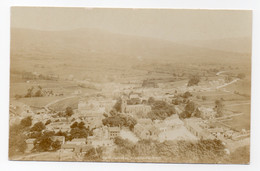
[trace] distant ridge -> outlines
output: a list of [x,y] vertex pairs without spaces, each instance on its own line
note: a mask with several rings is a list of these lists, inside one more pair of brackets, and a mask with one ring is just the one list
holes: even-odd
[[[150,38],[127,35],[116,34],[102,30],[92,29],[80,29],[64,31],[44,31],[16,28],[11,28],[11,58],[19,58],[24,57],[29,58],[42,59],[55,57],[56,58],[63,58],[80,59],[81,57],[95,59],[101,58],[103,60],[122,60],[126,62],[129,60],[137,60],[141,58],[143,60],[151,60],[179,62],[248,62],[250,58],[250,53],[241,53],[224,51],[200,47],[196,47],[194,42],[194,46],[176,43],[168,41]],[[203,46],[203,42],[197,46]],[[217,42],[212,41],[212,45]]]

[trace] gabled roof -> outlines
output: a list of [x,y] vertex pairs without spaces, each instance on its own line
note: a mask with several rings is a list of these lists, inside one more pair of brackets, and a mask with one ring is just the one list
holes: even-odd
[[86,142],[86,138],[74,138],[76,139],[72,139],[71,142]]
[[108,130],[111,131],[120,131],[120,128],[118,127],[108,127]]
[[64,149],[75,149],[77,146],[74,144],[62,144],[61,148]]

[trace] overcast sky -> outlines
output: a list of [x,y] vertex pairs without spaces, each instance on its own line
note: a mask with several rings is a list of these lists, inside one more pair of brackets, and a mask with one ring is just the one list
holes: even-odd
[[226,38],[230,38],[251,37],[251,25],[252,15],[251,11],[219,10],[195,10],[147,9],[128,9],[76,8],[65,8],[59,7],[51,8],[29,7],[13,7],[11,11],[11,27],[25,28],[43,30],[66,30],[82,28],[96,28],[110,31],[115,33],[126,34],[158,38],[173,41],[200,40],[206,40]]

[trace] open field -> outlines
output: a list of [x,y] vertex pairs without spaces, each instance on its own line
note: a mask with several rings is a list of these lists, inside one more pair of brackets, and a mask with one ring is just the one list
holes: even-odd
[[229,125],[233,127],[231,128],[237,129],[235,130],[241,131],[241,129],[251,130],[250,129],[250,104],[238,104],[240,105],[232,106],[226,106],[225,109],[228,110],[232,111],[236,113],[243,113],[243,114],[238,116],[232,117],[232,120],[223,122]]
[[236,91],[240,93],[240,94],[244,94],[249,95],[251,94],[251,87],[250,80],[246,79],[244,80],[240,80],[233,84],[227,86],[222,89],[232,92],[235,92]]
[[38,107],[42,107],[48,104],[50,102],[61,98],[63,97],[57,96],[53,96],[49,97],[37,97],[25,98],[21,98],[16,101],[21,102],[29,106]]
[[207,101],[213,101],[217,99],[221,99],[221,98],[226,101],[237,101],[246,100],[250,100],[250,98],[248,97],[246,97],[236,94],[230,92],[226,92],[217,90],[218,91],[210,91],[194,93],[195,98],[198,94],[200,96],[204,96],[208,99],[205,101],[209,102]]
[[72,107],[73,109],[77,109],[78,107],[78,103],[80,99],[80,97],[74,97],[70,98],[60,101],[49,106],[49,108],[55,111],[63,111],[67,108],[65,107]]

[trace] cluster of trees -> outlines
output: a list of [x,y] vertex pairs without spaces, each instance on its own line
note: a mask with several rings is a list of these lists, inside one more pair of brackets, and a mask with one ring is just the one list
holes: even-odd
[[[59,76],[53,75],[52,74],[46,75],[40,74],[36,74],[32,72],[28,72],[24,71],[25,72],[20,73],[22,72],[15,72],[18,74],[22,74],[22,78],[25,79],[34,80],[38,79],[39,80],[58,80]],[[43,67],[45,66],[40,66]]]
[[175,99],[172,100],[172,104],[177,105],[181,104],[182,103],[187,103],[189,101],[189,97],[190,97],[194,96],[188,91],[186,91],[186,92],[182,94],[176,95]]
[[202,99],[204,101],[208,98],[206,96],[202,96],[198,95],[195,97],[198,99]]
[[64,136],[66,141],[69,141],[75,138],[87,138],[87,137],[89,133],[89,128],[86,128],[85,123],[83,122],[75,122],[70,126],[71,128],[70,132],[64,132],[60,131],[56,133],[53,131],[42,131],[45,129],[45,125],[47,125],[40,122],[38,122],[34,124],[29,130],[30,131],[29,138],[36,138],[35,142],[34,143],[34,150],[39,151],[54,151],[60,148],[61,145],[59,141],[54,141],[52,140],[52,136]]
[[85,157],[84,155],[84,160],[89,161],[101,161],[103,156],[103,151],[104,151],[103,147],[100,147],[96,148],[93,147],[89,148],[86,152]]
[[66,107],[65,111],[61,111],[57,113],[56,117],[67,117],[67,119],[73,115],[74,113],[73,109],[71,109],[73,108],[69,106],[67,107]]
[[61,142],[57,140],[55,140],[55,141],[51,138],[56,135],[55,134],[53,131],[46,131],[42,133],[41,134],[41,135],[37,137],[35,141],[34,142],[34,148],[33,150],[41,152],[46,151],[55,151],[59,149],[60,149],[61,145]]
[[192,96],[192,94],[188,91],[187,91],[181,95],[181,97],[186,98],[188,98]]
[[148,100],[148,104],[150,105],[152,109],[151,112],[148,113],[147,117],[153,120],[160,119],[158,120],[163,120],[168,117],[176,113],[175,107],[174,106],[167,103],[168,102],[155,100],[153,98],[149,98]]
[[37,97],[42,97],[43,95],[42,91],[42,87],[40,86],[36,86],[39,88],[35,90],[37,91],[33,91],[36,89],[32,86],[32,87],[27,89],[27,93],[25,95],[21,95],[17,94],[15,96],[16,99],[22,98]]
[[43,131],[46,127],[44,123],[40,122],[35,123],[31,128],[30,131],[33,132],[39,132]]
[[118,100],[117,98],[116,104],[115,102],[115,106],[114,104],[112,111],[113,110],[116,112],[121,113],[122,111],[121,107],[122,103],[122,99],[120,98]]
[[117,113],[115,110],[111,110],[110,115],[111,116],[109,116],[105,114],[104,113],[105,118],[102,121],[103,125],[109,126],[111,127],[116,126],[120,127],[124,126],[129,128],[130,130],[134,130],[133,129],[137,122],[134,118],[130,116]]
[[38,86],[38,91],[37,89],[34,93],[33,91],[34,89],[33,85],[31,88],[27,89],[27,94],[23,97],[27,97],[25,98],[30,97],[42,97],[43,95],[42,91],[42,87],[40,86]]
[[198,84],[200,81],[200,77],[197,75],[192,75],[189,80],[187,85],[188,87],[191,86],[198,85]]
[[23,154],[25,151],[27,147],[26,140],[27,137],[26,136],[24,133],[26,131],[27,131],[32,124],[32,119],[31,117],[27,117],[23,119],[22,119],[20,123],[19,124],[15,124],[11,126],[10,125],[9,134],[9,155],[10,157],[16,155]]
[[[55,132],[51,131],[42,131],[46,128],[45,124],[49,122],[48,121],[44,124],[43,122],[38,122],[34,124],[31,128],[26,131],[28,131],[30,132],[26,138],[35,138],[34,145],[34,151],[41,151],[39,152],[46,151],[55,150],[59,149],[61,145],[59,141],[53,141],[51,137],[55,135]],[[24,124],[29,125],[29,120],[27,117],[23,122]]]
[[70,140],[71,140],[75,138],[87,138],[87,137],[89,133],[89,128],[86,128],[85,123],[83,122],[75,122],[70,126],[71,128],[68,138]]
[[188,118],[192,117],[190,116],[200,117],[201,115],[201,113],[197,106],[193,101],[189,101],[186,105],[183,112],[179,114],[179,117],[183,119]]
[[127,158],[133,158],[145,156],[153,157],[157,157],[162,161],[192,163],[217,163],[226,157],[225,148],[224,144],[219,140],[199,140],[198,142],[182,141],[169,141],[161,142],[150,140],[140,140],[135,144],[126,139],[127,140],[117,137],[114,141],[117,146],[113,152],[118,156],[123,156]]

